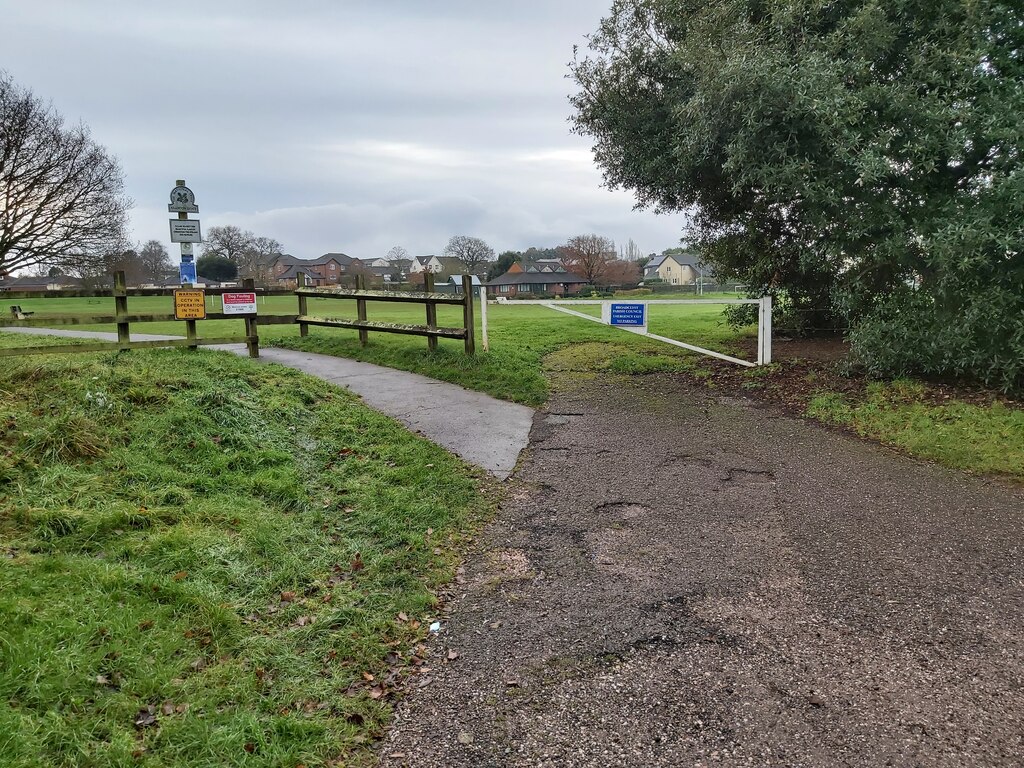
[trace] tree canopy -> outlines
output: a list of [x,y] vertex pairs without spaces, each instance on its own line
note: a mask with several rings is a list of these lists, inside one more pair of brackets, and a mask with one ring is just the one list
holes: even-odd
[[205,234],[202,249],[204,256],[216,256],[230,260],[237,266],[238,273],[247,277],[258,277],[263,271],[268,258],[282,252],[283,245],[276,239],[264,236],[257,236],[254,232],[232,225],[223,225],[210,228]]
[[124,176],[117,160],[93,140],[85,124],[68,125],[54,107],[0,72],[0,273],[40,264],[78,271],[125,247],[127,214],[132,202],[124,195]]
[[576,59],[571,72],[581,90],[573,97],[575,129],[593,139],[595,156],[611,186],[634,190],[640,205],[692,214],[692,243],[720,277],[744,281],[755,292],[772,291],[809,323],[852,323],[855,355],[870,370],[889,373],[968,374],[1009,389],[1024,386],[1024,185],[1022,114],[1024,107],[1024,12],[1019,4],[989,0],[659,0],[617,0],[590,43],[591,54]]
[[199,258],[196,263],[197,274],[201,277],[219,282],[235,280],[238,276],[239,270],[237,263],[229,258],[213,254],[206,254]]
[[444,251],[445,255],[457,258],[464,264],[466,270],[471,274],[481,274],[483,266],[494,259],[494,251],[486,242],[479,238],[463,235],[456,235],[450,239]]

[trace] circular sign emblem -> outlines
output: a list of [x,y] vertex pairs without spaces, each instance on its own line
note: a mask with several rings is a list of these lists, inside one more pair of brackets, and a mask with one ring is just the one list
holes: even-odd
[[192,190],[184,186],[177,186],[170,192],[170,201],[172,205],[186,205],[190,206],[195,204],[195,198]]

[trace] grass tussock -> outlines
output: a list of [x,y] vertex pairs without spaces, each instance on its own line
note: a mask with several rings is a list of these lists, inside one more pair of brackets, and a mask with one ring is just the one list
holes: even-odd
[[477,480],[458,460],[330,386],[289,370],[257,366],[228,354],[164,351],[17,359],[0,370],[0,622],[0,766],[231,766],[360,765],[370,763],[370,745],[386,723],[393,693],[417,674],[417,652],[435,608],[434,586],[451,576],[457,542],[482,510]]
[[1008,407],[998,402],[982,405],[957,401],[941,404],[929,403],[924,396],[925,385],[913,381],[898,380],[890,383],[876,382],[869,384],[864,400],[854,401],[838,393],[823,393],[812,399],[807,414],[824,422],[851,428],[859,434],[902,449],[913,455],[936,461],[947,466],[978,473],[1002,475],[1024,480],[1024,410]]

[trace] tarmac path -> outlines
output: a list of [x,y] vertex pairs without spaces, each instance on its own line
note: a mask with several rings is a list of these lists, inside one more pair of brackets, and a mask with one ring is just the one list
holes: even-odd
[[[533,409],[413,373],[338,357],[283,349],[262,347],[260,361],[288,366],[349,389],[359,395],[367,405],[388,415],[470,463],[481,467],[499,479],[507,479],[514,469],[520,453],[527,443],[533,416]],[[116,333],[37,328],[8,328],[4,331],[41,335],[117,341]],[[225,345],[202,348],[247,355],[246,345]],[[180,339],[180,336],[133,334],[132,338],[137,341]]]
[[530,449],[510,495],[461,574],[421,686],[400,704],[395,725],[380,748],[383,766],[441,767],[588,766],[1020,766],[1024,761],[1024,490],[933,466],[743,401],[721,400],[667,377],[592,380],[560,393],[535,418]]

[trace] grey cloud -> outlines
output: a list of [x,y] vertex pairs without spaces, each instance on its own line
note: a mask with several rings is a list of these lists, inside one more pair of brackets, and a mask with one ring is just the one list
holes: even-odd
[[0,0],[0,12],[7,21],[4,65],[16,79],[51,99],[67,117],[88,121],[97,139],[121,158],[137,208],[133,217],[136,238],[167,240],[164,198],[175,178],[186,177],[197,193],[205,227],[232,222],[278,238],[299,256],[340,249],[357,255],[377,255],[398,242],[413,250],[436,251],[454,233],[478,234],[499,248],[556,244],[581,231],[595,231],[622,240],[632,237],[647,251],[677,243],[683,218],[633,212],[631,196],[602,189],[583,140],[569,134],[566,68],[573,47],[592,31],[612,0],[570,0],[505,4],[448,0],[432,3],[405,1],[213,2],[188,6],[110,0],[100,6],[67,0]]

